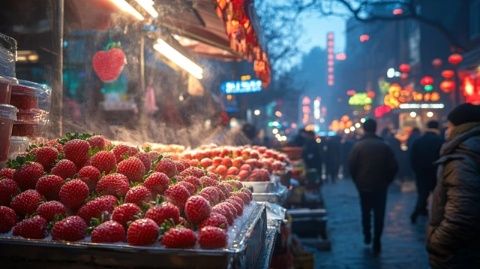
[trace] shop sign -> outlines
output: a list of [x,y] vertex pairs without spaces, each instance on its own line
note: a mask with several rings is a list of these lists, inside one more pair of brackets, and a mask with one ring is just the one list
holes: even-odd
[[249,93],[260,92],[262,89],[262,81],[260,80],[246,80],[244,81],[227,81],[221,84],[221,91],[225,94],[236,94]]

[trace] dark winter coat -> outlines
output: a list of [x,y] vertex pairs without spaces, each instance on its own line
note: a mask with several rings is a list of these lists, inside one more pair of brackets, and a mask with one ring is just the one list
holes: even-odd
[[322,159],[320,145],[313,139],[306,139],[304,143],[302,154],[302,158],[308,170],[309,169],[317,169],[317,172],[321,172]]
[[[480,122],[464,130],[445,143],[441,150],[441,158],[439,162],[438,182],[433,195],[431,216],[427,239],[427,248],[432,268],[480,268]],[[462,124],[456,128],[462,128]]]
[[[424,135],[414,141],[411,146],[410,151],[410,156],[411,166],[417,178],[418,184],[423,184],[427,189],[432,190],[435,185],[436,173],[436,166],[434,163],[439,159],[440,151],[441,147],[444,142],[444,139],[434,132],[428,130]],[[432,182],[427,182],[428,180],[432,180]]]
[[398,169],[398,165],[392,150],[381,138],[375,135],[367,135],[365,137],[355,144],[349,156],[349,166],[350,172],[358,190],[362,192],[372,192],[385,190],[392,181]]

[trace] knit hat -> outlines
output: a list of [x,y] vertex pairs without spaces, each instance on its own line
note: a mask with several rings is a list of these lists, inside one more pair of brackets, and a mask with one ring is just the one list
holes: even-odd
[[452,124],[456,126],[461,125],[467,123],[476,122],[480,122],[480,105],[475,105],[466,103],[458,106],[452,110],[449,114],[447,118]]

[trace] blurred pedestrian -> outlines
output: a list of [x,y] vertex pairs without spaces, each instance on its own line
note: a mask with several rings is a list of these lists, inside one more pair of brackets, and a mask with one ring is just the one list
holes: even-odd
[[411,144],[409,149],[410,153],[410,157],[411,167],[415,175],[417,194],[417,202],[414,210],[410,217],[412,223],[415,223],[418,215],[428,215],[427,206],[427,200],[429,195],[434,189],[436,182],[436,167],[434,163],[439,159],[440,149],[444,141],[440,135],[439,124],[437,121],[431,121],[427,123],[427,129],[425,133]]
[[366,135],[359,141],[355,144],[349,157],[349,166],[351,175],[359,193],[360,199],[363,231],[365,244],[370,244],[372,240],[371,235],[371,212],[373,212],[374,223],[373,250],[376,255],[381,251],[381,237],[383,230],[388,186],[393,180],[398,169],[398,165],[392,150],[382,139],[375,134],[377,125],[375,120],[369,119],[362,125]]
[[327,142],[327,150],[325,156],[326,172],[327,180],[333,182],[337,179],[339,171],[340,166],[341,146],[341,137],[336,134],[326,138]]
[[341,149],[341,154],[342,170],[343,178],[349,178],[350,176],[350,172],[348,166],[348,157],[352,149],[355,142],[353,136],[349,134],[350,135],[345,135],[342,140]]
[[480,268],[480,105],[462,104],[455,108],[448,116],[448,129],[446,135],[447,141],[441,148],[438,173],[438,181],[433,195],[431,215],[427,238],[427,246],[430,264],[433,269],[442,268]]
[[[411,162],[410,150],[413,144],[416,140],[422,136],[421,130],[417,127],[414,127],[410,133],[410,134],[406,142],[407,150],[408,151],[403,151],[403,156],[406,160],[405,164],[406,164],[405,170],[406,170],[405,176],[408,180],[412,180],[415,179],[415,174],[410,164]],[[399,158],[397,160],[400,162]],[[402,168],[400,164],[400,169]]]
[[304,131],[304,141],[302,154],[302,158],[305,164],[307,171],[315,169],[317,175],[317,179],[321,177],[322,169],[322,162],[321,149],[319,143],[316,142],[315,135],[314,131]]

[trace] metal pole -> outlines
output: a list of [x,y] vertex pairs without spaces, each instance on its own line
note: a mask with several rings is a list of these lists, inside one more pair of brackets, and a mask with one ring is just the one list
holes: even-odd
[[52,46],[54,53],[52,84],[51,111],[50,114],[52,134],[61,136],[63,133],[63,45],[64,23],[64,0],[51,0],[52,5],[54,12],[53,11],[52,42],[53,42]]

